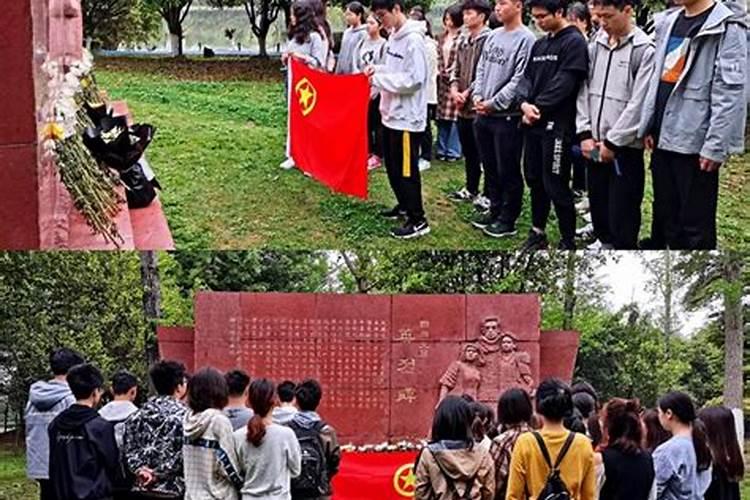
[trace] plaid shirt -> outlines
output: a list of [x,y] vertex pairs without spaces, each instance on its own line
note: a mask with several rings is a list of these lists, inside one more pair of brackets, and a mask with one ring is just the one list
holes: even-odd
[[521,424],[508,428],[494,439],[490,449],[490,453],[495,463],[496,489],[496,499],[505,499],[505,495],[512,452],[515,444],[520,435],[524,433],[532,430],[525,422]]
[[458,109],[456,104],[450,94],[450,79],[457,56],[459,35],[454,38],[449,54],[449,58],[445,61],[443,47],[445,42],[446,34],[445,33],[439,37],[438,44],[438,82],[437,86],[438,102],[436,117],[439,120],[457,121],[458,115]]

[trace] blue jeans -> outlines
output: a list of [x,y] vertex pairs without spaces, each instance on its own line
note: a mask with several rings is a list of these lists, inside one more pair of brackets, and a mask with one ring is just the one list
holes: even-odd
[[437,150],[437,155],[440,157],[459,159],[462,155],[461,145],[459,139],[458,129],[455,121],[441,120],[437,120],[438,131]]

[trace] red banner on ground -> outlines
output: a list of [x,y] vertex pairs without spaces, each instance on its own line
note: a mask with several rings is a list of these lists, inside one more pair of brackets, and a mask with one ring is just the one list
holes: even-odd
[[415,485],[416,478],[412,469],[417,456],[417,452],[397,452],[377,453],[343,452],[339,473],[333,479],[333,500],[402,500],[414,497]]
[[289,135],[291,156],[299,168],[335,191],[367,199],[367,158],[368,154],[367,133],[367,118],[369,98],[369,83],[367,77],[361,74],[353,75],[336,75],[314,70],[296,59],[292,59],[289,95]]

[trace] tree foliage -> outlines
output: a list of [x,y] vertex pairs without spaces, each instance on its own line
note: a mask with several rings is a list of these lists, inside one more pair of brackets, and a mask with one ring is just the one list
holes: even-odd
[[84,39],[89,40],[94,48],[115,49],[121,44],[130,45],[145,44],[152,40],[159,32],[161,28],[161,20],[158,12],[143,0],[82,0],[81,5],[83,16]]
[[291,2],[287,0],[207,0],[208,4],[214,7],[222,8],[229,7],[243,7],[247,16],[252,32],[258,40],[259,46],[259,55],[262,57],[267,57],[267,49],[266,42],[269,31],[281,12],[288,12]]
[[153,9],[159,13],[166,23],[171,37],[172,49],[173,55],[183,55],[183,41],[184,37],[183,24],[188,14],[193,3],[193,0],[142,0],[147,8]]

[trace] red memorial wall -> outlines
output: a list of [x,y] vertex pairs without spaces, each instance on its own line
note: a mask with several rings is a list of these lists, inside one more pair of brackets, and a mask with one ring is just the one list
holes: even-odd
[[[540,303],[537,295],[361,295],[200,292],[195,299],[195,328],[161,328],[158,335],[162,357],[182,360],[191,370],[208,365],[224,370],[240,367],[255,377],[268,377],[276,381],[314,377],[324,385],[324,397],[320,411],[337,429],[341,441],[359,444],[425,438],[443,385],[446,393],[470,392],[494,405],[501,391],[513,385],[532,390],[543,377],[554,376],[571,380],[578,346],[577,332],[540,332]],[[463,352],[476,351],[477,360],[467,359]]]

